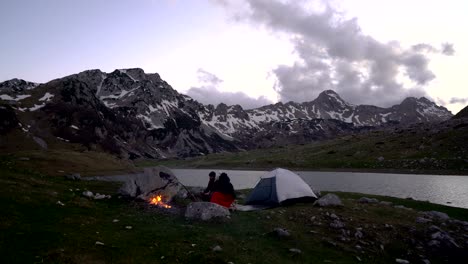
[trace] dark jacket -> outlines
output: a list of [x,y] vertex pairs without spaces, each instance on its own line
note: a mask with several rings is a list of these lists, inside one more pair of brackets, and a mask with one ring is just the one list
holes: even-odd
[[224,194],[229,194],[233,196],[233,198],[236,198],[236,195],[233,186],[230,182],[230,180],[226,173],[222,173],[217,181],[215,182],[213,192],[220,192]]
[[208,185],[204,191],[204,193],[209,193],[213,192],[215,185],[215,179],[210,179],[209,183],[208,184]]

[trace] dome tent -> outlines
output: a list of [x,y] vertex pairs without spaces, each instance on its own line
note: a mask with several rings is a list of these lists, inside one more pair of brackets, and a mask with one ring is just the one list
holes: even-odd
[[300,200],[316,199],[317,197],[308,184],[304,182],[300,176],[288,170],[280,168],[271,171],[262,176],[250,194],[246,201],[246,205],[277,205]]

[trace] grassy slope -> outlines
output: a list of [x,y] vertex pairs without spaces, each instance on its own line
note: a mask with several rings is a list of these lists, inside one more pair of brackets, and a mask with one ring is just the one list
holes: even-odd
[[[468,152],[466,151],[468,142],[468,134],[465,129],[447,131],[430,136],[423,131],[401,131],[393,133],[380,131],[357,135],[347,136],[342,138],[303,145],[292,145],[274,148],[254,150],[246,152],[212,154],[185,160],[151,161],[140,161],[137,165],[142,166],[160,164],[177,167],[208,168],[261,168],[268,169],[278,167],[284,167],[298,169],[329,170],[373,170],[428,173],[449,174],[468,174]],[[383,157],[384,161],[378,161],[378,157]]]
[[131,162],[119,159],[109,154],[103,152],[89,151],[80,151],[64,149],[55,149],[53,150],[38,150],[18,151],[13,154],[7,155],[0,155],[0,159],[13,161],[18,168],[25,168],[43,173],[49,175],[64,175],[72,173],[79,173],[83,176],[110,175],[129,173],[134,172],[138,170]]
[[[302,204],[256,212],[235,212],[228,223],[204,223],[187,221],[181,216],[159,214],[140,203],[125,201],[115,196],[118,185],[106,182],[68,181],[60,177],[54,177],[19,168],[13,160],[3,158],[0,165],[0,263],[32,263],[36,262],[73,263],[223,263],[230,261],[237,263],[312,263],[330,261],[337,263],[354,263],[357,255],[366,263],[394,263],[395,258],[405,256],[408,246],[404,240],[409,226],[413,226],[417,212],[382,206],[357,204],[353,199],[361,196],[357,194],[340,193],[346,206],[342,208],[319,209],[308,204]],[[340,232],[329,228],[324,217],[325,212],[334,213],[347,220],[347,228],[364,227],[366,236],[363,240],[374,243],[362,254],[355,249],[356,241],[339,242]],[[468,220],[468,210],[406,200],[378,197],[387,200],[425,210],[440,210],[460,219]],[[107,200],[90,200],[81,196],[83,190],[115,195]],[[267,234],[277,227],[287,228],[292,234],[290,238],[280,239]],[[298,255],[288,252],[289,248],[299,248],[303,253]],[[210,249],[215,245],[220,245],[224,251],[216,253]],[[383,224],[392,224],[396,229],[385,229]],[[385,245],[386,251],[379,250],[380,243]],[[104,242],[104,246],[95,245],[96,241]],[[316,221],[309,221],[312,216],[318,217]],[[57,201],[63,202],[65,206],[58,205]],[[431,263],[437,263],[436,255]],[[113,219],[120,219],[114,224]],[[131,230],[124,227],[133,226]]]

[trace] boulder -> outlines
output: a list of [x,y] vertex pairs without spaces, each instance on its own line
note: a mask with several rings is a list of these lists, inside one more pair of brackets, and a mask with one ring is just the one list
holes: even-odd
[[339,220],[334,220],[330,223],[330,227],[337,229],[340,229],[345,227],[345,224]]
[[131,178],[126,181],[120,189],[119,193],[125,196],[147,200],[151,199],[155,196],[160,195],[163,197],[164,202],[170,201],[174,196],[178,194],[182,186],[171,170],[169,168],[162,166],[156,166],[158,167],[145,168],[144,173]]
[[73,180],[81,180],[81,175],[78,173],[72,173],[74,174],[69,174],[65,176],[66,179]]
[[359,200],[358,198],[358,202],[361,203],[367,203],[372,204],[377,203],[380,201],[374,198],[363,197],[362,196]]
[[290,234],[286,229],[282,228],[275,228],[273,232],[276,236],[281,237],[289,237],[290,235]]
[[42,149],[47,150],[48,148],[48,146],[46,142],[41,138],[33,136],[33,139]]
[[424,212],[424,216],[426,216],[428,218],[436,220],[445,221],[450,219],[450,217],[445,213],[440,212],[436,211],[427,211],[429,212]]
[[205,221],[216,218],[229,219],[230,213],[228,209],[220,205],[214,203],[206,202],[193,202],[188,205],[185,214],[185,218],[200,220]]
[[315,206],[315,204],[322,207],[331,206],[343,206],[343,205],[340,199],[337,195],[329,193],[317,200],[314,204]]

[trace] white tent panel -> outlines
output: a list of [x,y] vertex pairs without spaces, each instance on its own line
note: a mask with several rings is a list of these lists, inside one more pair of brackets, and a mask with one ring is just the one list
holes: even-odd
[[275,170],[276,174],[276,186],[278,199],[279,203],[289,199],[304,197],[311,197],[318,198],[313,192],[309,185],[304,182],[298,175],[288,170],[279,168]]

